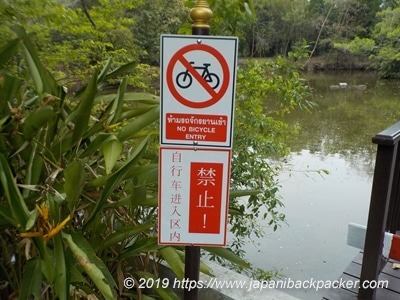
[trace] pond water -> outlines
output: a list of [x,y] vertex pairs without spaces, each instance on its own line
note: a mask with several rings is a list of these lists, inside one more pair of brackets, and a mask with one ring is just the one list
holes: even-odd
[[[400,86],[398,81],[380,81],[373,72],[336,72],[334,73],[310,73],[304,74],[313,90],[313,99],[318,105],[312,113],[297,111],[285,117],[285,121],[302,126],[301,134],[290,139],[291,153],[280,176],[281,188],[280,192],[285,206],[281,211],[286,214],[287,222],[274,232],[266,226],[266,234],[262,239],[257,239],[245,249],[251,262],[261,268],[269,270],[274,269],[281,271],[285,277],[295,280],[336,280],[359,250],[346,245],[348,223],[353,222],[365,225],[367,221],[376,148],[370,139],[377,133],[400,120]],[[282,291],[302,299],[321,299],[327,290],[302,289],[286,289]],[[330,87],[340,83],[347,83],[350,88]],[[329,171],[328,175],[316,171],[321,169]]]

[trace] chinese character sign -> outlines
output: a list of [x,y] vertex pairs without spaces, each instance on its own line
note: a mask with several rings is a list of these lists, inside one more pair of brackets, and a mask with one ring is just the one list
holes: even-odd
[[192,162],[190,166],[190,189],[189,232],[192,233],[211,233],[216,234],[220,233],[221,228],[219,227],[221,217],[220,215],[222,200],[222,191],[223,163],[202,163]]
[[226,245],[226,234],[230,169],[230,150],[201,149],[177,148],[160,148],[159,197],[159,244],[221,245]]

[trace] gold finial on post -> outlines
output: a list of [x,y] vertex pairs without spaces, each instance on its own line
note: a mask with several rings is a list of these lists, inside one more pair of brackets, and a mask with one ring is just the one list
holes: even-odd
[[192,9],[190,13],[190,16],[194,23],[192,26],[192,34],[195,35],[209,35],[210,33],[210,26],[206,23],[211,19],[212,15],[212,10],[210,9],[208,4],[206,0],[197,0],[196,4],[195,5]]

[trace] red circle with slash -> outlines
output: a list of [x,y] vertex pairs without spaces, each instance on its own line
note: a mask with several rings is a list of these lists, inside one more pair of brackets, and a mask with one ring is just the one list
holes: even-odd
[[[167,67],[166,74],[167,85],[171,93],[176,100],[187,107],[196,108],[205,108],[216,104],[225,94],[229,85],[230,73],[228,64],[222,54],[217,50],[209,45],[201,44],[190,44],[178,50],[172,57]],[[220,64],[222,71],[222,82],[219,90],[215,91],[205,79],[198,73],[194,67],[183,55],[191,51],[204,51],[215,57]],[[178,61],[184,66],[200,85],[210,96],[210,98],[203,101],[196,102],[186,98],[180,94],[175,85],[173,78],[173,70]]]

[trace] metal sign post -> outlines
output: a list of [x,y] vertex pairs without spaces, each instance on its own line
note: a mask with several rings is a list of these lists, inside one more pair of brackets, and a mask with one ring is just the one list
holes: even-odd
[[[210,28],[208,22],[212,16],[212,12],[208,5],[207,0],[198,0],[195,6],[192,10],[190,14],[191,17],[194,22],[192,26],[192,35],[210,35]],[[194,280],[196,283],[199,281],[200,269],[200,246],[185,246],[185,272],[184,277],[190,280]],[[198,290],[197,283],[195,288],[191,290],[187,289],[184,290],[184,300],[198,300]]]
[[159,245],[178,245],[185,246],[185,261],[184,280],[190,284],[184,286],[184,300],[198,300],[198,287],[200,271],[200,246],[226,246],[227,234],[231,151],[233,138],[233,125],[238,39],[234,37],[224,37],[210,36],[210,28],[208,22],[213,14],[206,1],[198,0],[190,13],[193,22],[191,35],[161,35],[160,43],[161,53],[161,66],[160,87],[161,91],[160,120],[159,181],[158,241]]

